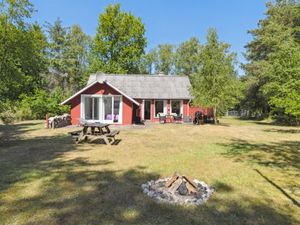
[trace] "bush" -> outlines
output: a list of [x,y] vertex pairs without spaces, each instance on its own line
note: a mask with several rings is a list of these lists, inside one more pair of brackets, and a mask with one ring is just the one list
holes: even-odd
[[15,117],[14,111],[12,110],[7,110],[1,113],[0,114],[0,118],[4,124],[12,124],[14,122],[16,118]]
[[22,120],[33,119],[44,119],[47,112],[50,116],[58,115],[69,112],[69,106],[61,106],[60,103],[65,97],[62,90],[61,89],[57,89],[51,93],[50,93],[45,90],[40,89],[36,89],[33,96],[23,95],[21,97],[22,99],[16,111],[16,115],[18,119]]
[[20,121],[25,120],[29,120],[36,119],[35,115],[33,114],[31,109],[29,108],[31,107],[26,107],[22,106],[24,107],[17,107],[15,113],[16,120]]

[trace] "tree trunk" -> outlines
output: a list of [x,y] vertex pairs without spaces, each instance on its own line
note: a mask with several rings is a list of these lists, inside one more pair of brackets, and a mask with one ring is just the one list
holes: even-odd
[[213,107],[213,114],[214,124],[217,124],[217,108],[215,107]]

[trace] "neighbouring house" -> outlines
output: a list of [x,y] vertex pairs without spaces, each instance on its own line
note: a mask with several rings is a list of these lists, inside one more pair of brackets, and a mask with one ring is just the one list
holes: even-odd
[[190,92],[191,85],[188,76],[152,75],[144,75],[102,74],[92,74],[89,78],[87,86],[82,89],[60,104],[69,104],[71,107],[71,122],[75,125],[80,123],[80,118],[89,121],[128,125],[135,123],[141,120],[148,120],[154,122],[159,121],[159,113],[170,114],[170,113],[181,114],[187,116],[192,115],[197,110],[207,111],[207,109],[193,108],[189,104],[192,98]]

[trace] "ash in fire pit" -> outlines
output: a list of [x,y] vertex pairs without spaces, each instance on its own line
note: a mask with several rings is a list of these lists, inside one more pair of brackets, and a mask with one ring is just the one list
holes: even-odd
[[148,182],[142,185],[143,192],[149,196],[157,200],[164,202],[182,204],[191,204],[198,205],[206,202],[213,192],[213,189],[203,182],[195,179],[193,180],[184,175],[180,175],[176,172],[172,177],[168,178],[148,181]]

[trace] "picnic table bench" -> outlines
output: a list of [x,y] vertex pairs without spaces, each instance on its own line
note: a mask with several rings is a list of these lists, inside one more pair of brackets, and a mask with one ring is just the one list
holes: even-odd
[[107,144],[111,144],[115,142],[116,141],[115,136],[121,132],[119,130],[115,130],[111,131],[108,124],[100,123],[96,122],[94,123],[86,123],[82,124],[83,128],[84,129],[69,132],[69,133],[75,140],[77,144],[88,140],[88,138],[92,137],[96,137],[98,139],[102,139]]

